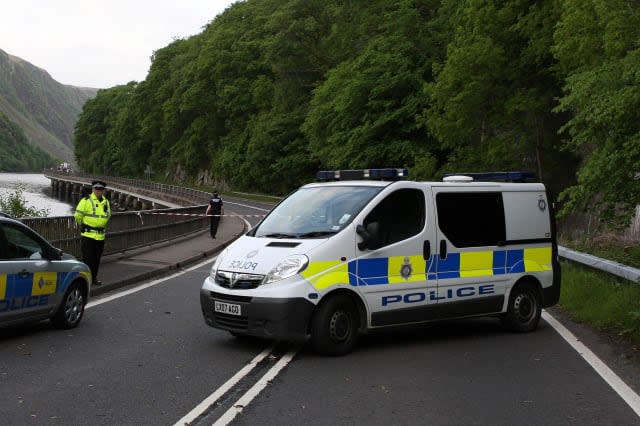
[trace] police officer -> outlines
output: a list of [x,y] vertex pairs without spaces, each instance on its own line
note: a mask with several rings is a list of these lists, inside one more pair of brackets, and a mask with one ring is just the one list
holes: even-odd
[[210,222],[210,234],[212,238],[216,238],[217,229],[220,219],[220,215],[224,214],[223,202],[219,195],[217,191],[214,191],[208,205],[205,215],[211,215]]
[[105,241],[105,230],[108,222],[111,216],[111,208],[108,199],[104,196],[105,182],[97,180],[92,182],[92,193],[82,198],[77,205],[74,217],[76,221],[81,227],[81,241],[82,259],[90,268],[92,275],[92,282],[96,285],[102,284],[97,278],[100,261],[104,247]]

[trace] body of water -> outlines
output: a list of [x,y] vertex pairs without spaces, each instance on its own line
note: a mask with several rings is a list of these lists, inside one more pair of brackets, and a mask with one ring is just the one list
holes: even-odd
[[23,191],[23,196],[28,206],[40,210],[45,208],[49,212],[48,216],[67,216],[73,214],[74,207],[64,202],[48,196],[52,182],[42,174],[0,173],[0,194],[4,197],[14,192],[19,184]]

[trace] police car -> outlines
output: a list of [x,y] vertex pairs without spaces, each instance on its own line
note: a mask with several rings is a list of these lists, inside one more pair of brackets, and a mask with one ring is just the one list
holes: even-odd
[[310,340],[315,350],[323,354],[340,355],[350,352],[355,346],[358,334],[386,327],[414,324],[443,319],[491,315],[500,317],[505,326],[514,331],[527,332],[537,328],[542,308],[557,304],[560,292],[560,274],[552,204],[543,184],[534,182],[533,174],[518,172],[455,175],[446,177],[443,182],[418,182],[406,180],[407,169],[370,169],[319,172],[319,182],[305,185],[280,202],[258,225],[233,243],[218,256],[200,292],[202,312],[207,325],[237,334],[287,340]]
[[54,247],[34,231],[20,222],[2,214],[0,218],[0,327],[28,321],[35,321],[49,318],[55,327],[67,329],[76,327],[81,321],[90,290],[91,282],[91,274],[89,268],[82,262]]

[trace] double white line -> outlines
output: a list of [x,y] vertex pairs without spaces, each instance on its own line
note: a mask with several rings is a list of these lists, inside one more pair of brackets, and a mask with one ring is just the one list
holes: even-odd
[[[283,356],[239,399],[212,425],[217,426],[227,425],[270,383],[286,365],[288,365],[297,353],[300,347],[291,350]],[[274,350],[275,344],[264,350],[226,382],[185,416],[175,423],[175,426],[182,426],[190,424],[202,415],[226,393],[236,385],[239,381],[245,377],[262,361]]]

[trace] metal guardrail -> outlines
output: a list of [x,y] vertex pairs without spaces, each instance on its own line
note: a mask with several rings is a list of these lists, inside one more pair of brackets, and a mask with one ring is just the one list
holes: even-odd
[[640,283],[640,269],[634,268],[617,262],[604,259],[588,254],[572,250],[566,247],[558,246],[558,254],[562,257],[575,262],[624,278],[633,282]]
[[[109,222],[104,254],[113,254],[146,246],[152,244],[171,240],[207,228],[209,221],[204,214],[207,205],[170,209],[161,209],[163,215],[153,215],[142,212],[118,212],[113,214]],[[73,216],[61,216],[57,217],[37,218],[24,218],[20,220],[33,229],[57,247],[79,258],[81,257],[81,244],[80,227],[76,224]],[[184,214],[195,214],[201,216],[184,216]]]
[[[210,195],[206,192],[182,187],[126,178],[90,175],[83,173],[70,174],[53,170],[44,170],[45,176],[83,183],[98,179],[106,180],[111,186],[127,188],[163,199],[186,205],[186,207],[148,211],[114,212],[109,222],[104,254],[114,254],[170,240],[206,229],[210,220],[204,215]],[[43,218],[24,218],[20,220],[33,229],[57,247],[81,259],[81,243],[80,228],[76,224],[73,216],[60,216]],[[152,212],[162,212],[162,215],[148,214]]]

